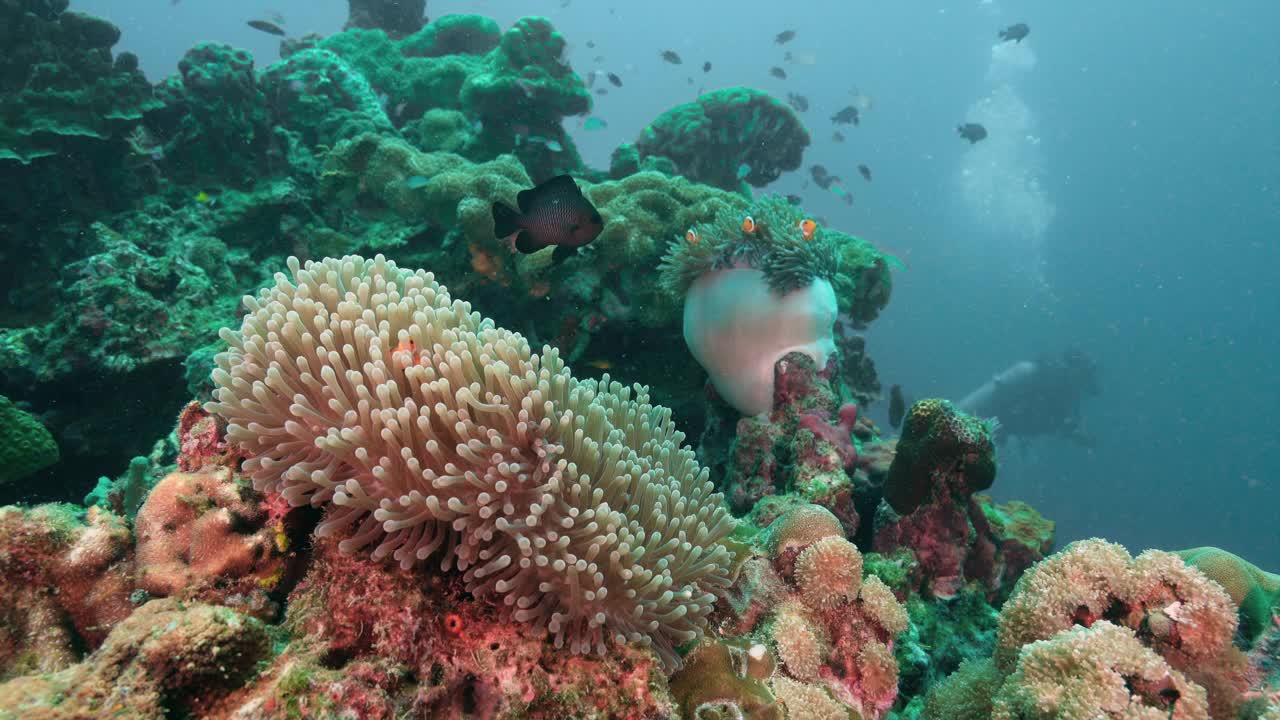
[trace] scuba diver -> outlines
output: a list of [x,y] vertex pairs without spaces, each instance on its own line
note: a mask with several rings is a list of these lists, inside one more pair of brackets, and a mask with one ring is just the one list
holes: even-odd
[[1058,358],[1043,356],[1033,361],[1021,361],[1000,373],[956,403],[958,408],[972,415],[998,419],[997,440],[1015,436],[1025,438],[1046,435],[1054,435],[1068,439],[1088,448],[1094,447],[1095,440],[1085,429],[1080,407],[1082,399],[1099,395],[1098,370],[1095,362],[1080,350],[1068,349]]

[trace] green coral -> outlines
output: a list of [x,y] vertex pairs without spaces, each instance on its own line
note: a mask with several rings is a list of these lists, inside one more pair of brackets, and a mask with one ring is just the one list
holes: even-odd
[[991,716],[995,696],[1004,681],[1003,676],[990,659],[964,661],[956,671],[930,690],[925,700],[921,720],[988,720]]
[[448,14],[438,18],[417,32],[401,40],[399,46],[404,55],[412,57],[437,57],[451,55],[482,55],[494,49],[500,43],[501,33],[498,24],[491,19],[483,16],[464,14]]
[[[168,77],[157,91],[164,103],[164,108],[148,114],[146,126],[163,139],[162,152],[164,170],[169,177],[180,182],[206,181],[248,186],[259,176],[269,170],[269,155],[275,148],[277,138],[273,131],[267,100],[254,69],[254,58],[246,51],[218,43],[201,43],[188,50],[179,64],[179,75]],[[145,135],[137,138],[138,150],[146,151],[149,144]]]
[[[349,30],[322,40],[315,50],[332,52],[364,76],[377,96],[381,98],[394,124],[405,126],[406,136],[423,149],[455,151],[476,162],[490,161],[505,153],[514,153],[534,177],[541,178],[584,169],[575,145],[560,125],[564,116],[588,113],[592,99],[582,79],[562,59],[567,43],[546,18],[522,18],[500,35],[494,22],[477,16],[451,15],[439,19],[397,44],[379,30]],[[442,137],[447,137],[446,147],[431,144]]]
[[799,168],[811,137],[799,118],[788,106],[762,91],[743,87],[733,87],[703,94],[694,101],[669,109],[645,128],[635,144],[641,157],[658,156],[669,158],[683,175],[693,180],[726,189],[736,190],[745,182],[758,188],[775,181],[783,172]]
[[68,141],[87,139],[102,141],[120,138],[140,120],[144,112],[159,105],[139,68],[136,56],[126,52],[113,59],[111,49],[119,39],[120,30],[106,20],[67,10],[67,0],[6,0],[0,3],[0,47],[6,49],[0,58],[0,163],[11,161],[27,164],[38,158],[53,156],[66,150]]
[[263,77],[266,92],[273,101],[276,120],[285,127],[300,133],[307,145],[329,145],[364,132],[395,132],[377,96],[365,76],[334,53],[318,47],[300,51],[268,68]]
[[15,481],[56,463],[59,458],[58,446],[49,431],[35,417],[18,407],[7,397],[0,395],[0,484]]

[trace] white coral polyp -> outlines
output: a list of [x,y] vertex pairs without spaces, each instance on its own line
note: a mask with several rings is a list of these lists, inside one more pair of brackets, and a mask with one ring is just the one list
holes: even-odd
[[381,256],[371,260],[353,256],[302,265],[290,257],[290,275],[277,274],[275,285],[244,301],[249,310],[239,332],[222,331],[230,349],[217,357],[215,400],[206,407],[228,420],[228,438],[248,454],[245,469],[259,490],[278,491],[294,505],[330,506],[317,534],[346,534],[339,548],[348,554],[369,547],[375,560],[390,556],[406,567],[439,552],[445,569],[456,563],[472,593],[499,598],[501,608],[516,620],[538,624],[575,652],[603,652],[607,640],[651,645],[670,666],[678,663],[675,646],[699,638],[717,592],[728,584],[732,556],[722,541],[732,529],[732,519],[665,408],[650,405],[645,387],[575,380],[551,347],[536,355],[520,335],[503,330],[448,295],[430,273],[403,271]]
[[809,285],[781,296],[770,290],[763,271],[742,267],[710,271],[698,278],[687,291],[684,309],[684,337],[693,356],[707,372],[715,388],[727,403],[747,416],[770,411],[773,403],[775,363],[789,353],[800,352],[810,356],[819,367],[824,367],[834,348],[833,329],[838,310],[834,290],[827,280],[817,277]]

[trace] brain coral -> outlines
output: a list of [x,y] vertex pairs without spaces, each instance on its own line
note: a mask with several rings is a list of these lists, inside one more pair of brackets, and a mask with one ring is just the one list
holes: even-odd
[[665,408],[650,405],[645,387],[574,379],[553,348],[536,355],[522,336],[499,328],[448,295],[429,272],[406,272],[383,258],[348,257],[301,264],[295,259],[260,296],[244,298],[249,311],[239,332],[222,331],[231,348],[217,358],[215,401],[207,407],[228,419],[228,438],[249,456],[244,467],[260,490],[281,492],[294,505],[329,506],[319,534],[352,533],[339,546],[347,553],[371,547],[374,559],[392,556],[406,567],[439,551],[444,569],[457,565],[471,593],[497,598],[510,618],[539,625],[576,652],[603,651],[607,640],[651,645],[668,664],[676,665],[675,645],[698,639],[717,592],[728,584],[733,555],[723,542],[733,521]]

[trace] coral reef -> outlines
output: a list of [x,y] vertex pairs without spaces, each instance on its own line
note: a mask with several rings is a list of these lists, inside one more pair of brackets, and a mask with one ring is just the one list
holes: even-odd
[[112,627],[134,611],[130,598],[132,591],[133,551],[130,535],[122,519],[93,507],[85,512],[68,505],[43,505],[29,510],[13,507],[0,508],[0,576],[5,579],[0,588],[0,678],[35,672],[60,671],[77,660],[76,648],[98,648]]
[[1140,643],[1131,630],[1102,621],[1088,627],[1077,627],[1026,647],[1021,652],[1015,671],[1004,682],[994,700],[991,720],[1134,718],[1170,718],[1174,720],[1206,720],[1210,717],[1204,691],[1168,665],[1160,656]]
[[864,718],[883,718],[898,696],[898,665],[893,652],[896,638],[908,629],[908,615],[888,587],[875,576],[862,577],[862,558],[855,546],[843,537],[839,524],[827,511],[812,505],[799,505],[778,516],[762,535],[762,550],[748,559],[723,608],[721,633],[742,636],[744,644],[761,643],[776,656],[778,669],[769,686],[793,717],[803,707],[827,707],[826,713],[855,713]]
[[0,45],[6,49],[0,60],[0,286],[5,292],[0,307],[0,327],[13,327],[23,311],[38,307],[44,293],[24,293],[30,275],[49,281],[49,269],[79,258],[74,233],[62,238],[56,230],[67,222],[81,226],[108,213],[126,209],[140,194],[155,190],[155,179],[146,167],[150,159],[135,150],[130,140],[145,112],[159,106],[132,53],[111,54],[121,31],[106,20],[69,10],[67,0],[8,0],[0,5]]
[[1280,575],[1264,571],[1232,553],[1213,547],[1201,547],[1176,552],[1182,559],[1222,586],[1239,610],[1240,630],[1248,640],[1254,640],[1272,622],[1273,614],[1280,611]]
[[995,450],[990,423],[959,412],[948,400],[930,399],[915,403],[907,415],[885,487],[885,499],[898,514],[907,515],[932,498],[936,499],[945,494],[963,498],[990,487],[994,480],[996,468]]
[[730,190],[738,189],[744,182],[757,187],[762,187],[777,179],[783,172],[800,168],[804,150],[810,143],[809,134],[793,111],[784,103],[759,90],[737,87],[708,92],[694,101],[671,108],[644,128],[635,144],[639,157],[660,156],[671,160],[680,174],[694,181]]
[[[148,84],[112,24],[68,10],[65,0],[0,0],[0,288],[0,502],[69,501],[0,508],[0,717],[47,718],[688,718],[837,719],[1145,717],[1280,720],[1280,580],[1217,547],[1137,555],[1095,539],[1052,555],[1054,524],[1025,504],[982,496],[997,474],[991,426],[936,399],[915,404],[899,439],[871,423],[881,388],[864,331],[890,300],[897,260],[805,213],[796,199],[750,194],[800,164],[810,137],[793,110],[758,89],[721,89],[664,113],[599,169],[585,166],[564,121],[590,112],[606,74],[578,75],[579,51],[544,18],[523,18],[506,27],[476,14],[423,19],[424,3],[353,0],[348,30],[283,38],[280,61],[262,69],[246,51],[215,42],[192,46],[172,77]],[[601,235],[569,257],[520,253],[494,234],[491,207],[556,174],[570,174],[605,219]]]
[[34,417],[17,406],[7,397],[0,395],[0,484],[19,479],[45,468],[57,462],[59,454],[57,445],[49,431]]
[[119,39],[120,30],[104,19],[67,10],[67,0],[9,0],[0,6],[0,42],[11,50],[3,55],[0,86],[0,166],[9,162],[26,164],[72,150],[81,151],[85,140],[107,143],[119,140],[155,103],[144,75],[138,70],[136,56],[126,52],[113,59],[111,49]]
[[166,599],[150,601],[114,627],[101,646],[82,662],[54,673],[21,677],[0,685],[0,708],[14,711],[18,717],[162,717],[161,707],[172,713],[197,715],[253,675],[256,665],[270,654],[270,639],[265,625],[227,608]]
[[[990,487],[996,474],[995,448],[988,424],[959,412],[946,400],[926,400],[915,403],[908,415],[883,487],[887,509],[876,516],[874,550],[885,553],[901,548],[910,548],[918,564],[922,590],[936,597],[950,597],[968,579],[984,579],[997,590],[1015,577],[1030,562],[1017,563],[1011,573],[1001,567],[1009,553],[997,554],[991,528],[983,509],[973,497],[974,492]],[[1040,557],[1033,548],[1030,552],[1032,561]]]
[[521,337],[499,329],[447,294],[428,272],[404,272],[381,256],[369,261],[353,256],[304,266],[290,259],[290,276],[278,275],[276,286],[244,301],[249,310],[240,333],[223,331],[231,350],[217,358],[215,402],[207,408],[228,419],[228,438],[250,456],[244,466],[259,490],[281,492],[292,505],[334,506],[318,533],[356,532],[340,546],[349,553],[371,545],[374,559],[393,557],[405,568],[443,549],[442,567],[464,570],[469,592],[498,598],[511,619],[537,624],[575,652],[604,651],[606,642],[650,644],[669,664],[679,663],[673,646],[697,639],[716,590],[729,582],[730,550],[721,542],[734,524],[664,409],[650,405],[644,388],[574,380],[553,349],[536,356]]
[[[269,524],[268,512],[249,485],[237,483],[230,468],[222,467],[194,473],[176,472],[167,476],[152,489],[136,518],[138,587],[155,597],[178,596],[208,600],[216,597],[223,604],[257,607],[269,606],[266,600],[255,595],[272,589],[284,574],[284,542],[277,542],[278,529]],[[234,604],[226,599],[233,596],[239,599]]]
[[1002,610],[995,654],[996,665],[1007,673],[1015,668],[1019,652],[1030,643],[1049,639],[1075,626],[1089,627],[1104,620],[1128,629],[1172,667],[1206,692],[1214,718],[1234,717],[1248,683],[1245,657],[1231,642],[1237,626],[1236,609],[1224,589],[1171,553],[1149,550],[1134,558],[1118,545],[1099,540],[1078,541],[1037,565],[1020,579],[1011,597]]

